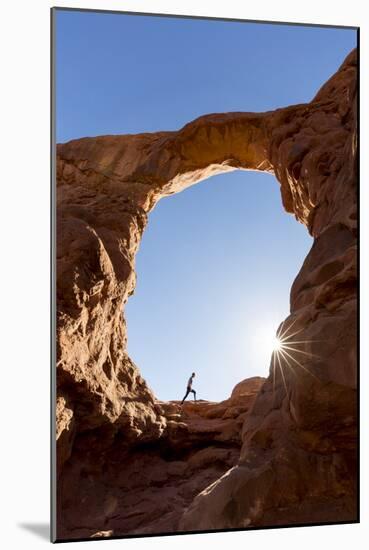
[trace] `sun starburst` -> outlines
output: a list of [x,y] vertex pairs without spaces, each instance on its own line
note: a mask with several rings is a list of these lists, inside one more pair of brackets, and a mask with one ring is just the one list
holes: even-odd
[[317,358],[318,356],[306,350],[306,346],[313,342],[317,342],[320,340],[304,340],[297,336],[305,329],[291,330],[297,322],[297,318],[285,328],[285,320],[274,337],[273,342],[272,362],[273,382],[273,396],[275,391],[276,377],[276,370],[279,369],[287,397],[289,394],[287,384],[288,380],[285,375],[284,367],[287,367],[293,374],[297,376],[298,367],[317,380],[316,375],[311,372],[301,361],[305,358]]

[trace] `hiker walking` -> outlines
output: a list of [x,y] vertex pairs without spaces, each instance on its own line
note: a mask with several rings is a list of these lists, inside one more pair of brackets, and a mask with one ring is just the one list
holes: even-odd
[[187,386],[186,394],[182,400],[181,405],[182,405],[185,400],[189,394],[189,393],[193,393],[194,395],[194,401],[196,401],[196,391],[192,389],[192,384],[194,376],[195,378],[195,373],[192,373],[192,374],[188,381]]

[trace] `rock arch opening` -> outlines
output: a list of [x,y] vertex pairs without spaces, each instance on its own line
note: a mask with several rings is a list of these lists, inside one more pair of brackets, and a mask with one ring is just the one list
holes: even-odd
[[228,398],[236,384],[245,378],[268,375],[274,336],[281,321],[289,315],[289,300],[290,288],[312,243],[306,228],[285,212],[281,205],[279,185],[272,174],[239,170],[226,174],[220,174],[158,202],[150,214],[136,258],[137,283],[134,295],[127,302],[125,312],[127,323],[127,351],[159,400],[181,400],[187,378],[194,369],[197,374],[196,381],[197,397],[211,401],[220,401]]

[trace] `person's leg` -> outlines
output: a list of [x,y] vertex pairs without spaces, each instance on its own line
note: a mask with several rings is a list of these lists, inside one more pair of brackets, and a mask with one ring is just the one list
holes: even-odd
[[189,394],[191,392],[187,389],[186,393],[183,399],[182,398],[181,406]]
[[194,401],[196,401],[196,391],[195,390],[191,390],[191,391],[194,395]]

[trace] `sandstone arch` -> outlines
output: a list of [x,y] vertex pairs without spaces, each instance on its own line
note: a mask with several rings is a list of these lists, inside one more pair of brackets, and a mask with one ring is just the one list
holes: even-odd
[[[242,449],[238,463],[193,500],[180,519],[172,522],[171,529],[194,530],[356,519],[356,434],[356,54],[354,50],[311,102],[264,113],[234,113],[205,115],[176,132],[85,138],[57,145],[57,359],[58,513],[63,535],[80,532],[66,522],[64,512],[78,505],[73,499],[73,486],[83,474],[80,451],[98,466],[90,479],[101,477],[104,468],[99,458],[118,438],[126,450],[132,445],[154,445],[171,437],[176,428],[125,352],[126,334],[121,312],[135,285],[134,258],[149,213],[159,199],[223,170],[241,169],[273,172],[279,182],[284,208],[302,222],[316,240],[291,289],[291,314],[285,325],[295,323],[305,340],[314,340],[319,335],[319,349],[309,343],[312,354],[303,362],[313,377],[301,369],[286,372],[289,394],[285,393],[281,376],[276,381],[276,392],[272,392],[272,376],[263,383],[242,431]],[[108,527],[114,505],[110,503],[93,519],[84,518],[83,525]]]

